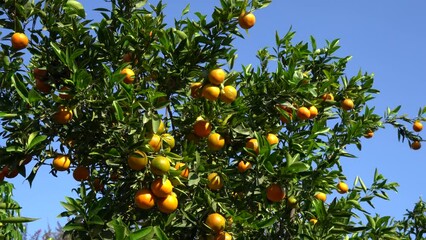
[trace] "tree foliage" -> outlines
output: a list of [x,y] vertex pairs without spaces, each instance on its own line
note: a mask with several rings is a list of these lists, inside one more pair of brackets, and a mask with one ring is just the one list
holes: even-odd
[[[189,18],[189,4],[171,26],[164,23],[164,3],[132,0],[125,1],[111,0],[109,8],[94,9],[103,17],[97,21],[89,19],[82,4],[74,0],[43,0],[35,2],[23,0],[1,3],[0,24],[6,29],[2,33],[0,71],[0,117],[4,142],[0,147],[1,165],[17,171],[32,183],[40,167],[50,167],[53,175],[60,177],[63,169],[71,173],[80,165],[89,170],[88,178],[83,176],[76,189],[77,197],[66,197],[62,204],[65,210],[59,215],[71,219],[63,228],[66,236],[77,239],[200,239],[218,237],[226,231],[236,239],[367,239],[409,239],[411,233],[419,239],[424,235],[421,223],[422,200],[404,222],[400,222],[366,212],[365,205],[374,206],[374,198],[388,199],[387,191],[396,191],[398,184],[389,181],[376,170],[372,185],[367,187],[359,176],[346,192],[336,186],[339,182],[347,182],[340,160],[356,157],[346,150],[351,145],[361,148],[362,137],[372,137],[375,131],[390,126],[397,129],[399,140],[420,146],[421,136],[405,126],[417,120],[423,121],[424,108],[414,120],[399,114],[399,106],[380,117],[368,103],[379,91],[373,88],[374,75],[360,72],[354,76],[347,76],[345,70],[350,57],[338,57],[339,40],[328,41],[320,47],[313,36],[308,42],[293,43],[295,32],[291,30],[283,35],[276,33],[274,47],[260,49],[257,53],[258,64],[243,65],[239,71],[234,66],[238,50],[232,45],[234,40],[245,36],[238,22],[239,15],[266,7],[270,0],[222,0],[209,16],[198,12]],[[17,50],[9,42],[14,32],[24,32],[30,39],[27,50]],[[219,213],[226,218],[225,228],[217,231],[205,221],[211,213]],[[174,189],[161,197],[152,184],[158,178],[164,186],[169,179]],[[150,209],[151,202],[140,189],[151,189],[158,196],[151,199],[158,205]],[[225,80],[217,82],[211,71],[219,68],[225,70]],[[315,197],[319,192],[330,196],[338,190],[343,194],[324,201]],[[128,161],[143,159],[138,169]],[[240,161],[248,162],[246,171],[238,168]],[[267,134],[277,135],[278,142],[271,142]],[[201,123],[202,134],[193,126]],[[239,92],[234,102],[232,88]],[[32,170],[25,162],[32,158]],[[188,167],[189,175],[180,174]],[[183,167],[175,167],[178,162],[185,163]],[[271,191],[270,185],[279,186]],[[178,208],[172,209],[177,200]]]

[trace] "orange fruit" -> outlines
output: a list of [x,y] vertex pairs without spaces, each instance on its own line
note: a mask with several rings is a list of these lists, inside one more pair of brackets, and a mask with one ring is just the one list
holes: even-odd
[[267,140],[270,145],[278,144],[279,142],[279,140],[276,134],[270,133],[268,133],[266,137]]
[[172,192],[172,193],[168,195],[164,198],[159,198],[157,202],[157,206],[159,210],[163,213],[169,214],[176,210],[178,206],[178,200],[176,194]]
[[267,187],[266,192],[267,199],[271,201],[272,202],[279,202],[285,198],[285,192],[282,187],[278,184],[274,183]]
[[20,161],[19,165],[21,165],[19,166],[25,165],[31,162],[32,158],[32,156],[30,155],[26,155],[24,159]]
[[194,98],[200,98],[202,94],[201,92],[202,86],[202,82],[194,82],[196,83],[191,83],[190,89],[191,95]]
[[372,130],[368,130],[364,135],[364,137],[368,139],[373,137],[374,136],[374,132]]
[[422,123],[418,120],[416,120],[413,124],[413,129],[415,132],[419,132],[422,131],[423,127]]
[[347,111],[348,111],[354,108],[354,104],[352,100],[350,99],[344,99],[342,102],[341,106],[342,108],[343,109]]
[[251,169],[252,165],[251,163],[247,161],[248,162],[244,162],[242,159],[238,164],[237,168],[240,173],[244,173],[245,172],[249,169]]
[[59,155],[55,157],[52,163],[53,166],[55,170],[60,171],[64,171],[69,169],[71,162],[68,156],[64,155]]
[[34,68],[33,70],[33,74],[35,78],[42,79],[46,79],[48,75],[48,74],[47,70],[38,68]]
[[215,101],[219,98],[220,92],[220,88],[211,84],[206,84],[202,89],[202,96],[207,99],[211,101]]
[[310,112],[308,108],[304,107],[300,107],[299,109],[298,107],[297,113],[297,117],[302,120],[305,120],[310,118]]
[[35,88],[39,91],[43,93],[48,93],[50,92],[52,88],[50,84],[46,81],[42,80],[38,78],[36,78]]
[[284,123],[288,123],[292,120],[293,114],[293,112],[291,108],[287,106],[283,105],[278,105],[278,107],[284,110],[287,114],[287,116],[281,115],[280,120]]
[[312,106],[309,108],[310,116],[309,118],[311,119],[315,118],[318,114],[318,109],[314,106]]
[[71,110],[67,107],[63,106],[59,106],[58,110],[54,115],[54,121],[58,124],[66,124],[70,122],[72,118],[73,114]]
[[200,121],[196,121],[193,127],[194,131],[195,134],[200,137],[206,137],[210,135],[212,127],[210,123],[208,121],[204,120],[198,120]]
[[166,143],[166,147],[170,148],[170,149],[174,148],[175,144],[175,140],[173,136],[172,135],[168,133],[165,133],[161,135],[161,139]]
[[414,140],[411,144],[411,148],[414,150],[417,150],[421,148],[421,144],[420,141],[415,140],[415,142]]
[[316,198],[324,202],[326,201],[326,197],[327,197],[325,193],[321,192],[317,192],[319,193],[315,194],[315,198]]
[[120,71],[121,76],[122,75],[125,75],[124,79],[124,83],[129,84],[133,83],[133,82],[135,78],[135,74],[133,70],[129,68],[125,68]]
[[342,194],[347,193],[349,189],[349,188],[347,184],[343,182],[339,182],[336,187],[337,187],[337,191]]
[[177,162],[175,166],[175,167],[176,170],[180,170],[182,166],[183,167],[185,168],[182,169],[184,170],[181,170],[180,176],[182,176],[184,178],[188,178],[189,174],[189,169],[190,168],[186,167],[183,166],[187,166],[185,164],[181,162]]
[[148,163],[148,159],[146,153],[136,150],[136,151],[130,154],[127,159],[127,162],[130,168],[137,171],[144,169]]
[[12,35],[11,40],[12,48],[16,50],[20,50],[25,48],[27,47],[29,43],[29,39],[28,38],[24,33],[19,33],[17,32]]
[[73,174],[73,178],[77,181],[81,181],[89,179],[89,175],[90,175],[89,169],[85,166],[78,166],[74,169]]
[[207,185],[209,189],[214,190],[218,190],[222,188],[223,187],[223,183],[222,179],[217,173],[213,172],[208,175],[208,181],[209,181],[208,185]]
[[60,98],[64,100],[68,100],[73,98],[73,96],[69,93],[71,89],[70,88],[66,86],[62,86],[59,90],[60,91],[59,96]]
[[232,236],[229,233],[222,231],[220,232],[215,236],[214,240],[232,240]]
[[208,145],[208,147],[210,150],[217,151],[223,148],[225,144],[225,140],[220,134],[216,133],[211,133],[208,137],[207,141]]
[[163,183],[163,178],[156,178],[151,184],[151,190],[153,194],[157,197],[165,197],[171,193],[173,189],[173,186],[170,180],[166,179]]
[[256,153],[258,154],[259,152],[259,147],[258,142],[256,138],[251,138],[253,139],[249,139],[246,143],[245,147],[249,149],[251,149]]
[[249,29],[255,25],[256,21],[255,15],[252,13],[248,13],[242,12],[239,17],[238,20],[238,22],[241,28],[245,29]]
[[15,178],[19,173],[18,169],[16,168],[15,167],[12,171],[10,167],[6,166],[3,169],[3,175],[7,178]]
[[104,189],[104,185],[101,179],[97,178],[93,180],[93,186],[95,191],[102,191]]
[[156,152],[160,151],[162,145],[162,141],[160,136],[156,134],[153,134],[149,142],[149,145],[154,152]]
[[235,88],[235,87],[228,85],[229,86],[225,86],[221,91],[220,96],[220,100],[224,102],[229,104],[233,102],[237,97],[238,94],[236,89]]
[[226,224],[226,220],[221,214],[217,213],[213,213],[208,215],[205,222],[208,227],[217,233],[218,233],[225,229]]
[[317,219],[313,218],[312,218],[308,221],[312,224],[314,225],[319,221]]
[[154,207],[155,203],[154,195],[152,193],[149,189],[141,189],[137,191],[134,197],[134,201],[137,207],[143,209],[149,209],[153,207]]
[[323,101],[334,101],[334,97],[332,93],[327,93],[322,96]]
[[167,173],[169,171],[170,167],[170,159],[166,157],[162,156],[156,156],[151,162],[151,171],[156,175],[163,175]]
[[217,68],[219,69],[214,69],[209,72],[208,77],[209,80],[211,84],[215,85],[219,85],[224,82],[224,81],[226,77],[226,73],[223,69]]

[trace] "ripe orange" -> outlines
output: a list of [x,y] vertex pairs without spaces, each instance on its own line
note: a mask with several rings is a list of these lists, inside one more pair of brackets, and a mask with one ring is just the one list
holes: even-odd
[[162,142],[163,140],[166,144],[165,148],[169,148],[169,150],[173,148],[174,148],[175,144],[175,140],[173,136],[172,135],[168,133],[165,133],[161,135]]
[[268,133],[266,137],[267,140],[270,145],[278,144],[279,142],[279,140],[276,134],[270,133]]
[[311,106],[309,109],[310,115],[310,119],[311,119],[315,118],[318,114],[318,110],[315,106]]
[[240,173],[244,173],[245,172],[249,169],[251,169],[252,165],[251,163],[247,161],[248,162],[244,162],[242,159],[238,164],[237,168]]
[[171,193],[173,189],[173,186],[170,180],[166,179],[164,183],[163,182],[163,178],[158,178],[152,182],[151,185],[151,190],[153,194],[157,197],[165,197]]
[[364,135],[364,137],[368,139],[373,137],[374,136],[374,132],[372,130],[368,130]]
[[416,120],[413,124],[413,129],[415,132],[419,132],[422,131],[423,127],[422,123],[418,120]]
[[59,106],[58,110],[54,115],[54,121],[58,124],[66,124],[70,122],[72,118],[73,114],[71,110],[67,107],[63,106]]
[[62,86],[59,90],[60,91],[59,96],[61,99],[66,100],[72,99],[73,97],[70,93],[70,88],[66,86]]
[[229,233],[222,231],[220,232],[215,236],[214,240],[232,240],[232,236]]
[[36,78],[35,88],[39,91],[43,93],[49,93],[51,90],[52,89],[50,84],[46,81],[42,80],[38,78]]
[[148,163],[148,159],[146,153],[136,150],[136,151],[130,154],[127,159],[127,162],[130,168],[137,171],[144,169]]
[[348,111],[354,108],[354,104],[352,100],[350,99],[344,99],[342,102],[341,106],[342,108],[343,109],[347,111]]
[[149,189],[141,189],[137,191],[134,198],[135,203],[138,208],[145,209],[149,209],[153,207],[154,207],[155,203],[154,195],[152,193]]
[[218,190],[222,188],[223,186],[222,178],[216,173],[214,172],[208,175],[208,181],[209,181],[208,185],[207,185],[209,189],[214,190]]
[[77,181],[83,181],[89,179],[89,175],[90,175],[89,169],[85,166],[79,166],[75,168],[73,172],[73,178]]
[[194,98],[200,98],[202,96],[201,92],[202,86],[202,82],[194,82],[196,83],[192,83],[190,87],[191,96]]
[[315,218],[312,218],[308,221],[312,224],[314,225],[319,221]]
[[157,202],[157,206],[159,210],[163,213],[169,214],[176,210],[178,206],[178,200],[176,195],[173,191],[172,193],[168,195],[164,198],[159,198]]
[[229,104],[233,102],[237,97],[238,94],[236,89],[235,88],[235,87],[228,85],[223,88],[220,95],[220,100],[224,102]]
[[298,107],[297,113],[297,117],[302,120],[305,120],[310,118],[310,112],[308,108],[304,107],[300,107],[299,109]]
[[187,165],[181,162],[177,162],[175,166],[176,171],[177,170],[180,170],[181,166],[182,167],[184,167],[181,171],[180,176],[182,176],[184,178],[188,178],[189,174],[189,168],[183,166],[186,166]]
[[138,63],[138,59],[135,58],[132,52],[127,52],[129,53],[124,54],[122,58],[123,62],[128,63],[132,63],[136,64]]
[[202,89],[202,96],[207,99],[211,101],[215,101],[219,98],[220,92],[220,88],[211,84],[206,84]]
[[223,148],[225,144],[225,140],[220,134],[216,133],[211,133],[208,137],[207,141],[208,145],[208,147],[210,150],[217,151]]
[[292,119],[293,114],[293,110],[289,107],[284,105],[278,105],[278,107],[284,110],[287,114],[287,116],[281,115],[280,120],[284,123],[289,123]]
[[211,84],[215,85],[219,85],[224,82],[224,81],[226,77],[226,73],[223,69],[217,68],[219,69],[214,69],[209,72],[208,77],[209,80]]
[[324,202],[326,201],[326,197],[327,197],[325,193],[321,192],[317,192],[319,193],[315,194],[315,198],[316,198]]
[[193,127],[194,131],[195,134],[200,137],[206,137],[210,135],[212,127],[210,123],[208,121],[204,120],[198,120],[200,121],[196,121]]
[[325,93],[322,97],[323,101],[334,101],[334,97],[332,93]]
[[241,28],[245,29],[249,29],[255,25],[256,21],[255,15],[252,13],[248,13],[242,12],[239,17],[238,20],[238,22]]
[[5,176],[7,178],[15,178],[19,173],[18,169],[16,168],[15,168],[12,170],[11,171],[12,168],[8,166],[5,166],[2,171],[3,176]]
[[151,170],[155,175],[163,175],[167,173],[169,171],[170,167],[170,159],[166,157],[162,156],[158,155],[160,156],[156,156],[151,162],[151,166],[150,164]]
[[411,143],[411,147],[413,150],[417,150],[421,148],[421,144],[420,141],[416,140]]
[[17,32],[12,35],[11,40],[12,48],[16,50],[20,50],[25,48],[27,47],[29,43],[29,39],[28,38],[24,33],[19,33]]
[[246,146],[245,147],[249,149],[251,149],[256,153],[258,154],[259,152],[259,147],[258,142],[256,138],[251,138],[253,139],[249,139],[246,143]]
[[347,193],[349,189],[349,188],[347,184],[343,182],[339,182],[336,187],[337,187],[337,191],[342,194]]
[[160,136],[156,134],[153,134],[149,142],[149,145],[154,152],[156,152],[160,151],[162,145],[162,141]]
[[60,171],[64,171],[69,169],[71,162],[68,156],[64,155],[59,155],[55,157],[52,163],[53,166],[55,170]]
[[217,233],[218,233],[225,229],[226,224],[226,220],[221,214],[217,213],[213,213],[208,215],[205,222],[207,226]]
[[135,78],[135,74],[133,70],[129,68],[125,68],[120,71],[120,74],[125,75],[124,79],[124,83],[129,84],[133,83],[133,82]]
[[266,192],[267,199],[271,201],[272,202],[279,202],[285,198],[285,192],[282,187],[278,184],[274,183],[267,187]]
[[103,190],[104,189],[104,185],[102,180],[98,178],[97,178],[93,180],[93,184],[94,190],[98,192]]
[[33,70],[33,74],[35,78],[42,79],[46,79],[48,75],[48,74],[47,70],[38,68],[34,68]]

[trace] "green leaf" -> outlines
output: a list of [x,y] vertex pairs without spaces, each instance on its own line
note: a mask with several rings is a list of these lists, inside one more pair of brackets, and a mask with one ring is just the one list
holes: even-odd
[[190,4],[187,4],[183,11],[182,12],[182,16],[187,14],[190,10]]
[[154,234],[154,228],[151,226],[149,226],[134,232],[130,234],[130,240],[134,240],[147,239],[152,239],[152,235]]
[[75,0],[68,0],[64,7],[64,10],[67,14],[72,15],[76,15],[82,18],[85,18],[86,15],[85,12],[83,5],[79,2]]
[[294,163],[290,166],[287,168],[286,169],[287,172],[297,173],[306,171],[310,169],[310,166],[307,164],[300,162],[296,162]]
[[113,106],[115,110],[115,116],[117,120],[118,121],[122,121],[124,118],[123,111],[120,105],[119,105],[118,101],[114,100],[113,102]]
[[266,228],[271,226],[279,219],[276,217],[272,217],[272,218],[261,221],[256,224],[257,227],[260,228]]
[[0,112],[0,118],[13,118],[17,116],[17,114],[13,113]]
[[12,76],[11,78],[12,82],[12,86],[14,86],[16,90],[19,95],[25,102],[29,103],[28,94],[28,90],[22,81],[15,79],[15,76]]
[[0,222],[3,223],[23,223],[32,222],[38,220],[38,218],[19,217],[8,217],[4,219],[0,219]]
[[35,132],[31,133],[28,139],[26,147],[26,150],[30,150],[35,146],[47,139],[47,136],[45,135],[41,135],[37,136],[38,134],[38,132]]
[[161,228],[160,226],[155,226],[154,229],[155,234],[158,238],[160,240],[168,240],[168,237],[167,236]]
[[0,209],[12,209],[17,210],[15,209],[20,209],[22,208],[18,205],[14,203],[10,203],[0,202]]

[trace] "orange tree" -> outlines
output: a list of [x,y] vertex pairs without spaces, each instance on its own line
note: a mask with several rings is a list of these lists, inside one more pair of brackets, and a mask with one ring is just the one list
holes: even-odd
[[[387,191],[396,189],[398,183],[391,183],[376,170],[372,186],[366,186],[360,177],[350,185],[342,172],[341,158],[355,157],[345,149],[352,145],[361,148],[361,137],[371,138],[376,131],[388,125],[397,129],[399,140],[408,142],[413,149],[420,149],[422,139],[420,134],[424,108],[414,120],[399,114],[399,106],[380,117],[368,103],[378,91],[373,88],[373,75],[361,72],[354,76],[346,76],[345,69],[350,57],[339,57],[334,53],[339,49],[338,40],[328,41],[320,48],[313,37],[307,42],[293,43],[294,32],[276,36],[276,46],[271,50],[265,48],[258,51],[259,66],[243,66],[241,71],[233,70],[237,49],[232,45],[235,38],[240,38],[256,24],[255,11],[270,4],[270,0],[221,0],[210,16],[194,13],[195,20],[185,17],[190,10],[189,6],[182,11],[182,16],[171,26],[165,25],[163,11],[166,6],[161,0],[148,6],[144,0],[108,1],[110,7],[96,9],[103,17],[97,22],[87,19],[83,5],[75,0],[43,0],[34,2],[21,0],[2,2],[0,20],[5,30],[2,34],[0,72],[0,113],[4,143],[0,148],[1,164],[8,170],[1,174],[21,173],[31,184],[40,167],[50,167],[52,175],[72,174],[76,180],[77,198],[67,197],[62,204],[66,210],[59,215],[70,219],[64,227],[65,234],[76,239],[233,239],[341,239],[346,236],[356,239],[409,238],[411,233],[422,237],[422,230],[412,224],[418,213],[402,223],[368,213],[364,208],[367,204],[373,206],[374,197],[388,199]],[[30,55],[29,63],[24,62],[25,50]],[[33,165],[32,170],[26,163],[31,160]],[[416,122],[414,131],[408,126]]]

